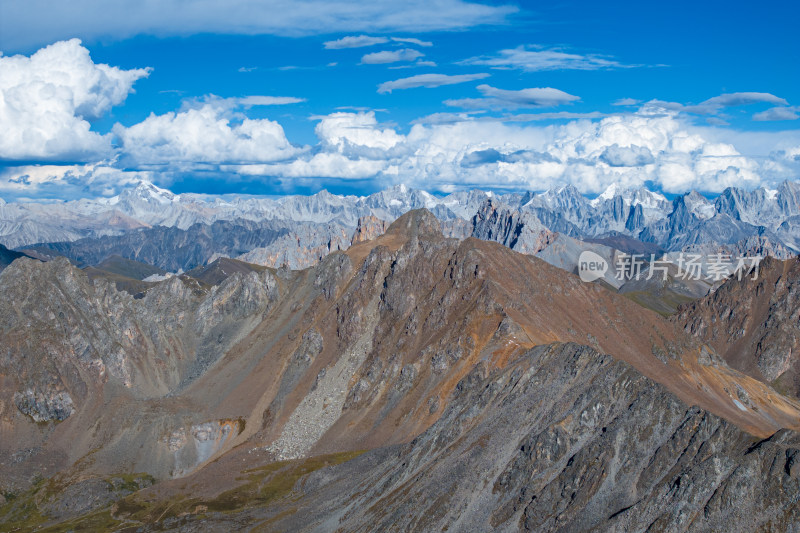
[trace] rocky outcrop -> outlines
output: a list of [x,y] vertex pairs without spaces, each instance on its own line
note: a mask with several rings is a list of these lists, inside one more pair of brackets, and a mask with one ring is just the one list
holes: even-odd
[[68,393],[63,391],[57,392],[35,392],[31,389],[28,389],[23,392],[18,392],[14,394],[14,402],[20,412],[31,417],[35,422],[62,421],[72,415],[75,409],[72,399]]
[[362,242],[374,239],[383,234],[389,228],[389,223],[374,216],[370,215],[365,217],[360,217],[355,231],[351,240],[352,245]]
[[473,219],[473,226],[472,237],[498,242],[520,253],[533,254],[540,252],[550,244],[555,237],[554,233],[548,229],[532,214],[513,211],[491,199],[487,199]]
[[174,465],[171,473],[171,477],[183,477],[190,473],[224,448],[229,441],[242,430],[241,421],[222,420],[202,423],[186,428],[182,427],[175,430],[162,440],[174,457]]
[[739,279],[733,276],[715,291],[704,298],[684,307],[674,320],[691,333],[712,345],[732,367],[773,384],[777,389],[796,397],[800,397],[800,263],[797,258],[784,261],[768,258],[761,262],[758,270]]
[[288,232],[267,246],[257,247],[239,256],[238,259],[246,262],[275,268],[286,267],[295,270],[305,269],[314,266],[324,257],[336,251],[345,251],[351,244],[351,229],[337,224],[295,224]]

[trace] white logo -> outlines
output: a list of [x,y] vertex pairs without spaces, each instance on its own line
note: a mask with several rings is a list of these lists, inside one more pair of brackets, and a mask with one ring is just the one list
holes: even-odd
[[598,254],[591,251],[583,251],[579,257],[578,272],[581,280],[585,282],[591,282],[603,277],[608,270],[609,266],[606,260]]

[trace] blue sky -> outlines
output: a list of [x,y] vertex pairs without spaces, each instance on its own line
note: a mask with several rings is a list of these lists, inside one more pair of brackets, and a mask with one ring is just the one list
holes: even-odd
[[[8,199],[109,195],[139,178],[179,191],[273,193],[332,191],[366,193],[398,183],[444,192],[468,186],[499,190],[541,190],[569,182],[591,195],[614,183],[632,187],[646,183],[671,193],[693,188],[712,193],[732,184],[754,187],[797,178],[800,159],[800,45],[793,28],[800,12],[796,3],[669,2],[516,2],[475,3],[458,0],[359,3],[233,0],[228,2],[70,2],[1,0],[0,7],[0,87],[4,103],[0,110],[0,197]],[[490,149],[500,157],[480,157]]]

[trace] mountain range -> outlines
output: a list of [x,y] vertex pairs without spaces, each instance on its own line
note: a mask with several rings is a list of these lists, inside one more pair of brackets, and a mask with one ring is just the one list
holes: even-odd
[[360,217],[372,216],[389,223],[411,209],[427,208],[442,221],[471,219],[490,198],[514,210],[534,215],[547,229],[579,239],[607,239],[624,236],[671,251],[706,245],[742,246],[748,239],[774,245],[776,254],[796,253],[800,245],[794,228],[800,221],[800,183],[784,182],[776,190],[758,189],[750,191],[730,187],[713,200],[693,191],[677,196],[671,201],[661,194],[644,189],[622,189],[614,185],[594,199],[587,198],[571,185],[539,193],[515,193],[498,195],[477,190],[456,192],[443,197],[399,186],[364,197],[334,195],[325,191],[309,196],[263,197],[229,196],[217,197],[193,194],[175,194],[147,182],[140,182],[114,197],[53,203],[0,203],[0,243],[12,249],[39,243],[74,241],[81,238],[119,235],[145,228],[161,226],[186,230],[198,223],[209,225],[215,222],[244,220],[253,222],[335,224],[354,230]]
[[[734,270],[737,258],[769,256],[784,259],[795,256],[800,243],[796,226],[800,211],[800,184],[786,181],[775,190],[759,189],[750,192],[730,187],[712,201],[694,191],[669,199],[654,191],[613,187],[591,200],[569,185],[540,193],[495,194],[477,190],[455,192],[443,197],[399,186],[364,197],[334,195],[325,191],[309,196],[261,197],[176,194],[141,181],[115,197],[48,204],[10,203],[0,204],[0,242],[20,253],[46,260],[63,255],[82,268],[95,267],[113,255],[140,262],[174,273],[190,271],[223,256],[268,267],[308,268],[331,252],[344,250],[365,236],[376,237],[394,220],[411,209],[426,208],[438,218],[445,235],[458,238],[474,237],[499,242],[517,251],[533,255],[575,274],[583,252],[592,252],[609,266],[600,281],[663,313],[673,313],[679,304],[704,295],[720,280],[709,275],[711,258],[724,256],[728,270]],[[669,281],[656,286],[620,272],[619,267],[630,254],[638,254],[646,267],[657,257],[674,265]],[[702,283],[680,277],[683,253],[702,256]]]
[[[94,269],[148,284],[137,296],[59,256],[46,261],[21,256],[0,273],[0,329],[0,522],[3,530],[65,529],[100,530],[413,530],[786,530],[800,518],[800,404],[787,388],[785,396],[755,377],[761,354],[731,355],[724,337],[706,338],[698,321],[733,320],[723,305],[735,297],[739,281],[732,277],[693,307],[668,319],[597,283],[586,283],[529,253],[546,242],[508,239],[516,225],[483,204],[483,220],[505,220],[490,226],[513,229],[491,239],[446,237],[448,224],[426,209],[408,211],[386,228],[363,221],[359,238],[303,270],[264,267],[221,257],[186,274],[171,275],[114,255]],[[746,329],[751,340],[772,331],[790,345],[796,332],[779,326],[800,307],[789,291],[774,288],[780,274],[770,274],[750,307],[761,330]],[[763,321],[763,304],[779,297],[777,322]],[[769,272],[793,271],[792,260],[767,262]]]

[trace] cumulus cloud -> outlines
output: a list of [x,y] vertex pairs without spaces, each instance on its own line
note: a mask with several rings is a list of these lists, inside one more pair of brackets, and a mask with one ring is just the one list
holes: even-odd
[[95,197],[110,196],[118,193],[120,189],[142,180],[153,181],[157,177],[150,171],[127,171],[116,168],[111,160],[83,165],[24,165],[0,169],[0,192],[6,199],[65,198],[91,196]]
[[513,49],[503,49],[493,56],[482,56],[470,58],[459,62],[465,65],[480,65],[498,69],[516,69],[529,72],[540,71],[565,70],[593,70],[634,67],[638,65],[625,65],[615,60],[609,58],[591,54],[585,55],[565,52],[559,49],[540,49],[529,46],[520,46]]
[[634,145],[622,147],[615,143],[605,149],[598,159],[613,167],[637,167],[655,163],[655,159],[651,151],[646,147]]
[[24,159],[85,161],[95,158],[108,156],[111,149],[110,138],[92,131],[89,121],[103,116],[114,106],[123,103],[136,81],[148,75],[149,69],[124,70],[104,64],[95,64],[78,39],[56,43],[41,49],[29,57],[18,55],[6,57],[0,55],[0,122],[3,126],[0,135],[0,158],[14,160]]
[[379,85],[378,92],[382,94],[386,93],[390,93],[394,90],[424,87],[427,88],[434,88],[447,85],[458,84],[483,79],[490,75],[486,73],[479,73],[475,74],[454,75],[436,74],[423,74],[391,81],[385,82]]
[[445,101],[446,105],[471,109],[489,108],[496,109],[504,109],[550,107],[571,103],[580,99],[580,98],[560,90],[548,87],[544,88],[531,88],[519,90],[507,90],[495,88],[483,83],[476,88],[483,94],[485,98],[473,98],[449,100]]
[[254,35],[265,34],[286,36],[328,34],[335,32],[372,32],[379,33],[402,32],[423,32],[462,29],[478,25],[504,23],[509,15],[519,10],[509,5],[490,5],[462,0],[410,0],[402,2],[391,0],[376,0],[366,3],[353,0],[232,0],[224,2],[210,2],[206,0],[161,0],[157,2],[110,2],[102,0],[73,0],[69,2],[54,2],[50,0],[27,0],[4,3],[0,20],[0,48],[6,50],[41,44],[75,36],[87,39],[121,40],[135,35],[182,36],[199,33],[217,33]]
[[794,159],[782,151],[783,164],[772,157],[766,161],[745,156],[730,143],[714,140],[709,128],[696,128],[675,114],[642,114],[614,115],[595,121],[585,119],[572,121],[560,126],[513,125],[493,119],[458,115],[416,124],[404,135],[387,126],[380,126],[371,113],[338,113],[321,118],[316,130],[321,142],[315,149],[290,162],[264,165],[258,170],[266,175],[299,178],[329,177],[345,179],[373,179],[385,184],[396,181],[426,189],[444,191],[466,187],[541,190],[569,183],[588,193],[599,193],[613,183],[625,186],[638,186],[652,182],[667,192],[678,193],[692,188],[717,193],[730,185],[747,186],[769,185],[791,176]]
[[399,62],[410,62],[425,55],[416,50],[408,48],[403,49],[388,51],[383,51],[364,55],[361,59],[361,64],[385,64]]
[[386,161],[361,158],[354,159],[338,153],[320,152],[309,157],[295,160],[287,163],[256,166],[246,166],[236,169],[238,173],[253,175],[265,175],[299,179],[306,178],[331,178],[349,180],[361,180],[374,177],[387,169],[388,164]]
[[799,108],[793,107],[774,107],[754,114],[752,118],[756,121],[772,121],[797,120],[800,116],[797,112]]
[[206,104],[199,108],[160,115],[152,114],[142,122],[129,127],[115,125],[113,131],[119,140],[120,150],[126,163],[145,167],[149,165],[165,165],[172,166],[196,163],[229,164],[238,164],[284,160],[298,155],[303,149],[292,145],[285,136],[282,126],[276,122],[266,119],[244,119],[237,123],[224,106]]
[[394,147],[403,141],[404,137],[390,128],[380,127],[373,111],[354,113],[340,112],[321,117],[315,117],[320,120],[315,128],[315,133],[325,147],[338,151],[343,152],[349,147],[358,147],[375,148],[385,151]]
[[504,153],[494,148],[478,150],[467,153],[460,161],[461,166],[467,168],[473,168],[488,164],[497,163],[507,163],[511,164],[518,163],[560,163],[555,157],[548,153],[529,150],[518,150],[508,153]]

